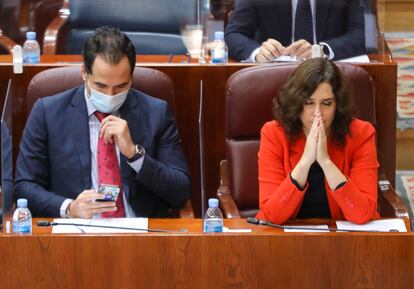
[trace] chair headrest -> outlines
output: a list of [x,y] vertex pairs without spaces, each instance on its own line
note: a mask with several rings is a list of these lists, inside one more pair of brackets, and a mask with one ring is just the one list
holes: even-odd
[[[277,97],[280,90],[291,74],[299,64],[295,63],[285,63],[279,64],[274,64],[260,65],[243,69],[233,74],[227,82],[226,95],[226,138],[230,139],[245,138],[258,138],[260,135],[260,131],[264,123],[273,119],[272,108],[272,101],[274,97]],[[375,113],[375,94],[373,81],[368,72],[361,67],[343,63],[336,63],[349,82],[355,105],[359,118],[369,121],[375,126],[376,122]]]
[[[81,66],[70,66],[48,69],[43,71],[35,75],[30,82],[27,91],[27,111],[30,111],[35,101],[39,98],[53,95],[83,84]],[[136,67],[133,75],[132,88],[136,89],[157,98],[162,99],[168,102],[173,112],[175,112],[175,104],[174,100],[175,96],[174,85],[170,77],[162,72],[151,68],[141,67]]]
[[94,29],[97,27],[105,25],[116,27],[124,31],[140,31],[166,33],[179,33],[182,25],[189,24],[197,24],[197,8],[196,1],[184,0],[126,0],[122,1],[104,0],[95,1],[75,0],[69,2],[71,28],[89,28]]

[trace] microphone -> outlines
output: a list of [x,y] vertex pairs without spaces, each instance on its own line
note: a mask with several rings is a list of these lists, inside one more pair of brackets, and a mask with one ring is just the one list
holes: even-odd
[[74,226],[78,228],[84,233],[86,232],[82,229],[79,227],[90,227],[99,228],[116,229],[120,229],[137,231],[150,232],[172,233],[184,233],[189,231],[185,229],[176,230],[154,229],[149,229],[126,227],[111,226],[105,225],[93,225],[89,224],[73,223],[67,223],[51,222],[47,220],[40,220],[37,222],[37,226],[42,227],[54,226],[59,225],[67,225]]
[[[257,225],[262,225],[274,227],[285,230],[286,229],[295,229],[302,230],[317,231],[338,232],[382,232],[384,231],[374,230],[351,230],[345,229],[325,228],[315,228],[302,226],[288,226],[275,224],[267,221],[256,219],[257,218],[248,217],[246,222]],[[400,231],[396,229],[392,229],[388,231],[391,232],[398,232]]]

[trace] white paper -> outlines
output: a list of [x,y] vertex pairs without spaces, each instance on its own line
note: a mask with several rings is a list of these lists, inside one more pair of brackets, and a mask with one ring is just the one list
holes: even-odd
[[227,227],[223,227],[223,232],[234,233],[250,233],[253,231],[250,229],[231,229]]
[[[52,222],[70,224],[68,225],[57,225],[53,226],[52,233],[145,233],[148,228],[148,218],[108,218],[106,219],[54,219],[54,221]],[[82,224],[104,226],[119,227],[134,228],[143,229],[143,231],[135,230],[122,229],[110,228],[102,228],[94,227],[82,226]],[[74,224],[76,225],[69,225]]]
[[342,62],[359,63],[370,63],[370,59],[369,59],[368,55],[361,55],[357,56],[340,60],[337,62]]
[[[368,55],[361,55],[357,56],[340,60],[337,61],[339,62],[360,63],[370,63],[370,59],[369,59]],[[295,62],[299,60],[295,57],[287,56],[283,56],[283,55],[278,57],[273,60],[275,62]]]
[[371,231],[388,232],[396,230],[400,232],[407,232],[404,220],[395,218],[397,219],[387,219],[371,221],[367,223],[362,225],[358,225],[347,221],[336,221],[337,228],[344,230],[352,230]]
[[[286,228],[285,227],[284,232],[329,232],[329,228],[328,225],[306,225],[294,226],[288,225],[289,228]],[[303,228],[311,228],[311,230],[307,230]],[[315,229],[321,229],[319,230],[313,230]]]
[[296,57],[287,56],[281,55],[283,56],[276,57],[274,60],[274,62],[293,62],[298,61]]

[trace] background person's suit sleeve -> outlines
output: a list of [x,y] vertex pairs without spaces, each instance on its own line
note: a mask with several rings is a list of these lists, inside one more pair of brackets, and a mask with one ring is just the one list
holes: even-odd
[[[347,23],[337,23],[335,19],[335,15],[327,15],[328,19],[329,19],[324,26],[324,29],[329,30],[338,35],[335,37],[331,37],[327,35],[322,35],[317,39],[320,41],[326,42],[332,49],[335,55],[334,59],[336,60],[343,59],[359,55],[366,54],[365,43],[365,35],[364,12],[359,0],[351,0],[341,8],[337,7],[339,14],[341,9],[347,9],[341,12],[347,14]],[[340,30],[345,27],[345,29],[341,34],[334,30]]]
[[239,61],[248,59],[253,51],[261,45],[256,41],[254,40],[256,31],[258,27],[258,16],[255,5],[254,5],[248,1],[235,1],[235,6],[228,24],[226,28],[225,38],[229,51],[229,57]]

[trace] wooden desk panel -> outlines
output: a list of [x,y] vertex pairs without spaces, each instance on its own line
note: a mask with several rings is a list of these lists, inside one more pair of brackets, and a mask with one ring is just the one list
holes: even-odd
[[[177,58],[177,63],[152,63],[161,59],[149,57],[141,58],[143,62],[139,62],[138,65],[154,68],[164,72],[172,78],[176,89],[176,120],[183,142],[183,146],[189,165],[192,176],[192,199],[196,214],[200,217],[200,183],[199,160],[198,119],[200,80],[203,80],[205,117],[205,156],[206,190],[207,196],[215,195],[219,182],[219,162],[225,158],[224,122],[225,110],[225,90],[227,79],[236,71],[256,64],[248,64],[232,63],[225,65],[203,65],[178,63],[183,59]],[[383,169],[391,183],[395,185],[396,133],[396,88],[397,64],[393,62],[380,63],[360,64],[360,66],[369,72],[375,83],[377,116],[379,116],[377,127],[378,149],[385,165]],[[9,56],[0,56],[0,79],[7,79],[13,76],[14,88],[14,154],[18,153],[18,146],[27,116],[25,95],[28,84],[35,74],[46,69],[68,65],[80,65],[80,56],[43,56],[41,64],[24,66],[24,75],[13,75]]]
[[402,288],[412,288],[412,272],[414,272],[414,233],[284,233],[278,229],[251,225],[242,220],[226,220],[226,225],[233,228],[252,228],[254,232],[243,234],[201,234],[201,220],[163,220],[150,220],[150,227],[169,229],[187,228],[190,232],[178,234],[146,233],[142,234],[70,235],[52,235],[49,228],[38,230],[31,236],[19,236],[0,234],[0,272],[1,288],[51,288],[244,288],[248,289],[261,288],[306,289],[343,288],[373,288],[377,289]]

